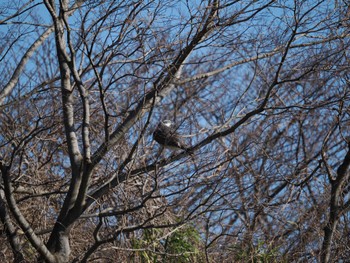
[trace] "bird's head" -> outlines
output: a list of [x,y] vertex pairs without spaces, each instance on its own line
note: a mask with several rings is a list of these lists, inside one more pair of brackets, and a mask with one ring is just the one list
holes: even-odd
[[173,122],[169,120],[163,120],[162,123],[163,125],[170,128],[173,124]]

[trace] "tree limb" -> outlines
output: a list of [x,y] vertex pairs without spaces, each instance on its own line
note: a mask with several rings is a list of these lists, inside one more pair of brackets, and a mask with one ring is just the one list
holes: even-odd
[[11,93],[17,83],[22,72],[25,66],[35,51],[50,35],[54,30],[54,26],[51,26],[32,44],[23,56],[20,61],[11,77],[9,81],[0,92],[0,105],[2,105],[7,96]]
[[36,235],[34,231],[31,227],[29,223],[22,214],[16,203],[16,201],[13,195],[13,190],[10,180],[9,167],[0,162],[0,168],[4,184],[4,190],[7,203],[11,212],[24,233],[32,245],[47,262],[53,263],[57,262],[55,258],[47,248],[40,238]]

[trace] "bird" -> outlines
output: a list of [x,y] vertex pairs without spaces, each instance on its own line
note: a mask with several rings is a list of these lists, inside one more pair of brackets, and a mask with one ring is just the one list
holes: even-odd
[[180,137],[177,133],[173,126],[175,125],[169,120],[162,120],[157,126],[153,134],[153,139],[159,144],[167,148],[175,150],[183,150],[190,154],[194,153],[193,152],[188,145],[183,142]]

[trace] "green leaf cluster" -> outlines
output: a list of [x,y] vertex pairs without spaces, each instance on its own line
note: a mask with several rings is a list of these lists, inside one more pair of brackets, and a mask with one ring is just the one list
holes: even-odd
[[133,240],[134,255],[133,256],[134,262],[151,263],[165,262],[170,263],[174,263],[201,262],[204,258],[204,254],[201,250],[202,242],[199,232],[192,226],[182,226],[182,227],[175,229],[169,234],[164,233],[164,230],[158,229],[148,229],[143,231],[141,238]]

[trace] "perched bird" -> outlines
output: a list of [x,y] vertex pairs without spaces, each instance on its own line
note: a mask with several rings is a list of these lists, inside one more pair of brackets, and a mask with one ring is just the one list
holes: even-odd
[[191,154],[193,152],[192,151],[189,146],[188,146],[184,143],[176,132],[176,131],[173,126],[173,123],[169,120],[164,120],[159,123],[156,129],[153,134],[153,138],[156,142],[165,147],[176,150],[183,150]]

